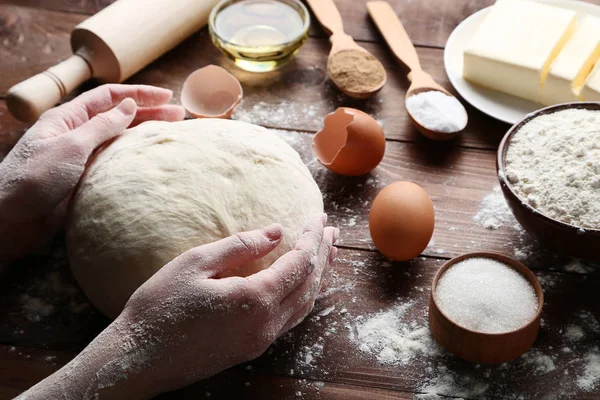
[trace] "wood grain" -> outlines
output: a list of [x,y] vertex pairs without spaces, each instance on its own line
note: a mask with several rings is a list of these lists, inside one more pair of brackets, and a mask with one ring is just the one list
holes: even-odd
[[[187,75],[196,69],[207,64],[221,65],[238,78],[244,87],[244,99],[233,117],[269,127],[316,132],[321,128],[326,115],[341,106],[358,108],[370,114],[381,123],[388,139],[408,141],[422,140],[421,136],[411,123],[405,110],[404,97],[409,85],[405,75],[384,45],[366,42],[363,46],[381,60],[388,73],[388,83],[378,94],[367,100],[352,99],[340,93],[326,75],[326,59],[330,46],[327,40],[314,39],[307,42],[290,64],[278,71],[262,74],[249,73],[238,69],[212,46],[208,33],[202,31],[130,79],[129,82],[160,85],[170,88],[175,92],[175,98],[179,97],[180,89]],[[509,126],[483,115],[468,105],[470,121],[465,133],[458,138],[443,144],[451,149],[457,146],[495,149]],[[424,67],[443,87],[450,88],[443,66],[441,49],[418,49]]]
[[43,10],[11,5],[0,4],[0,69],[3,75],[0,81],[0,96],[5,96],[7,90],[15,84],[48,68],[67,58],[71,53],[69,39],[72,28],[83,20],[86,16],[71,13]]
[[7,0],[5,2],[34,8],[58,11],[62,11],[70,13],[85,14],[94,14],[117,0]]
[[[244,389],[253,398],[270,389],[286,398],[291,393],[316,390],[311,383],[280,380],[277,376],[344,385],[366,386],[387,391],[418,392],[474,398],[484,394],[489,398],[514,397],[524,394],[538,399],[551,394],[571,394],[583,399],[596,398],[597,392],[583,392],[576,387],[576,379],[584,373],[586,355],[595,353],[600,340],[600,327],[594,316],[600,315],[600,305],[597,301],[598,278],[555,272],[537,272],[544,288],[546,300],[540,334],[529,355],[500,366],[478,366],[461,361],[434,347],[429,348],[422,354],[416,349],[413,358],[390,365],[378,361],[376,352],[358,350],[362,340],[357,339],[361,325],[381,311],[405,309],[404,313],[398,312],[399,331],[406,338],[412,337],[414,347],[431,339],[418,335],[419,328],[428,336],[426,310],[432,277],[444,261],[422,257],[406,263],[390,263],[378,253],[341,249],[338,259],[326,274],[326,289],[321,294],[311,315],[298,327],[280,339],[260,358],[229,372],[185,390],[188,396],[209,392],[217,398],[225,398]],[[23,299],[0,303],[0,342],[21,346],[34,346],[71,352],[52,361],[64,363],[108,323],[87,302],[70,277],[67,264],[56,246],[52,257],[26,260],[14,268],[11,276],[2,276],[0,288],[8,299],[16,299],[25,294],[40,304],[54,306],[52,312],[34,312]],[[9,359],[1,356],[0,387],[26,387],[25,381],[17,385],[10,367],[21,365],[23,357],[13,350]],[[42,356],[37,356],[25,375],[29,384],[53,371]],[[372,392],[381,398],[388,398],[389,393],[363,389],[362,396]],[[10,337],[6,336],[8,327],[23,327],[22,331]],[[452,385],[439,385],[445,379],[455,380]],[[581,335],[572,335],[573,327],[579,327]],[[340,385],[331,395],[344,393]],[[72,300],[71,307],[63,302],[67,297]],[[67,342],[52,338],[70,338]],[[288,392],[290,385],[297,389]],[[10,285],[19,288],[11,291]]]
[[71,360],[77,354],[72,352],[56,351],[0,344],[0,399],[11,399],[49,375]]
[[[600,267],[556,255],[521,231],[512,219],[506,217],[500,230],[487,230],[472,219],[496,184],[495,149],[507,126],[468,107],[470,126],[462,137],[448,143],[434,143],[419,136],[409,122],[402,102],[408,83],[367,17],[364,1],[336,0],[350,34],[368,42],[363,45],[383,62],[388,72],[388,85],[375,97],[367,101],[354,101],[340,94],[325,76],[325,61],[330,45],[315,23],[311,37],[290,65],[276,72],[260,75],[237,70],[213,46],[204,29],[129,80],[173,88],[177,103],[182,82],[190,72],[209,63],[223,65],[241,80],[246,96],[234,117],[273,128],[301,154],[323,192],[331,223],[341,228],[339,258],[327,274],[327,290],[322,293],[311,316],[289,334],[280,339],[261,358],[160,398],[229,398],[284,399],[312,398],[335,399],[377,399],[412,398],[416,393],[467,398],[599,398],[600,381],[587,392],[576,386],[585,371],[586,357],[600,357],[600,304],[597,300]],[[361,321],[367,321],[379,312],[406,305],[406,312],[398,315],[400,326],[389,334],[427,329],[426,309],[432,276],[447,258],[469,251],[496,251],[523,259],[536,273],[545,290],[546,299],[540,336],[527,356],[500,366],[474,366],[441,352],[430,352],[394,365],[379,362],[376,354],[361,351],[354,336]],[[60,236],[52,246],[12,265],[0,268],[0,381],[0,398],[11,398],[66,363],[110,322],[92,307],[71,276]],[[17,0],[0,3],[0,97],[13,84],[67,57],[70,53],[68,40],[71,27],[112,0]],[[396,180],[412,180],[425,188],[435,204],[436,228],[432,242],[422,256],[408,263],[392,263],[375,251],[368,232],[368,210],[379,189]],[[372,174],[358,178],[344,178],[327,171],[314,158],[311,149],[312,134],[320,128],[325,115],[341,105],[357,107],[373,115],[383,126],[388,139],[385,160]],[[392,4],[415,42],[430,47],[442,47],[450,31],[467,15],[489,4],[491,0],[432,0],[412,1],[392,0]],[[13,121],[0,99],[0,160],[28,126]],[[443,86],[450,88],[443,66],[441,48],[418,48],[423,65]]]
[[[473,219],[479,211],[483,200],[498,185],[495,166],[495,153],[486,150],[464,149],[428,141],[424,139],[413,143],[387,141],[385,157],[379,167],[366,176],[352,178],[340,176],[324,168],[315,158],[312,151],[312,134],[306,132],[276,131],[297,150],[309,168],[323,193],[325,201],[325,210],[330,216],[330,222],[341,229],[339,244],[347,247],[376,251],[369,234],[368,217],[371,204],[378,192],[389,184],[399,180],[413,181],[425,189],[433,201],[436,215],[436,226],[432,241],[423,255],[441,258],[447,258],[474,251],[495,251],[511,256],[518,256],[530,267],[539,269],[562,270],[570,268],[570,260],[548,251],[522,230],[506,208],[503,215],[507,220],[502,228],[492,231],[481,226]],[[10,142],[18,138],[18,129],[15,134],[7,136]],[[588,273],[595,273],[594,268]]]
[[[473,219],[482,207],[483,199],[490,194],[495,197],[496,204],[503,201],[500,192],[493,194],[493,189],[498,186],[495,164],[495,153],[485,150],[450,148],[443,144],[422,140],[412,143],[387,142],[386,153],[380,165],[368,175],[361,177],[343,177],[325,169],[315,158],[312,152],[312,134],[287,132],[280,133],[299,153],[311,171],[324,196],[325,210],[330,216],[330,222],[341,229],[339,245],[376,251],[369,234],[368,216],[371,204],[378,192],[386,186],[398,180],[407,180],[417,183],[425,189],[434,203],[436,223],[433,239],[424,254],[432,257],[447,258],[474,251],[493,251],[520,258],[530,268],[552,270],[574,269],[570,259],[556,255],[535,241],[532,237],[522,230],[507,208],[494,211],[499,215],[491,214],[505,223],[498,230],[489,230]],[[581,267],[579,271],[589,273],[600,273],[593,268]]]
[[[417,1],[403,0],[387,0],[392,6],[414,43],[419,46],[443,48],[449,36],[456,26],[466,18],[474,13],[495,3],[495,0],[421,0]],[[366,8],[366,0],[335,0],[344,21],[345,28],[356,40],[369,41],[382,41],[381,37],[369,19]],[[583,0],[587,2],[600,5],[600,0]]]
[[[177,102],[183,81],[194,70],[211,63],[221,65],[238,77],[244,86],[245,96],[236,117],[246,114],[246,119],[267,126],[286,129],[317,131],[322,125],[323,118],[340,106],[348,106],[362,109],[381,122],[388,139],[411,141],[420,140],[421,136],[411,124],[405,110],[403,99],[409,83],[384,44],[365,43],[365,47],[382,61],[388,73],[388,82],[381,92],[367,101],[355,100],[341,94],[326,76],[326,58],[329,51],[329,44],[327,40],[316,39],[308,41],[291,63],[281,70],[265,74],[254,74],[239,70],[212,45],[207,30],[202,30],[133,77],[127,82],[160,85],[174,90]],[[0,71],[9,71],[0,83],[0,96],[4,96],[9,87],[45,69],[54,63],[68,57],[71,53],[68,43],[68,32],[81,19],[76,15],[22,7],[0,5],[0,14],[12,22],[4,30],[0,30],[0,41],[8,43],[0,48]],[[450,147],[454,145],[481,148],[494,149],[509,126],[496,121],[467,106],[470,117],[470,122],[464,134],[446,145]],[[421,48],[419,52],[423,67],[444,87],[451,89],[444,70],[441,50]],[[26,55],[39,53],[39,48],[52,48],[52,52],[34,58]],[[49,24],[50,35],[36,27],[41,26],[46,20]],[[61,24],[56,23],[56,18],[63,15],[68,19]]]
[[[209,379],[176,391],[156,397],[161,400],[206,398],[227,400],[236,398],[263,400],[269,398],[280,400],[317,397],[322,400],[347,399],[351,400],[369,398],[385,400],[398,399],[410,399],[413,394],[360,386],[272,375],[238,366]],[[0,399],[12,399],[57,370],[75,356],[76,352],[57,351],[16,346],[0,345]]]
[[[449,36],[456,26],[473,13],[493,4],[496,0],[421,0],[417,1],[399,0],[388,0],[403,24],[414,43],[419,46],[443,48]],[[344,21],[344,30],[357,41],[372,41],[381,42],[382,40],[379,34],[369,18],[366,9],[366,0],[334,0]],[[53,10],[89,14],[93,14],[113,2],[113,0],[8,0],[12,3]],[[311,36],[323,38],[327,36],[312,14]],[[600,0],[582,0],[589,3],[600,5]]]

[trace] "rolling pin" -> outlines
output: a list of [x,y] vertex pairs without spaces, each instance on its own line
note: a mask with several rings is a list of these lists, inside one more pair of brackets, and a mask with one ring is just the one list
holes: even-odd
[[6,99],[8,109],[12,115],[20,121],[33,122],[45,111],[54,106],[59,100],[89,78],[93,77],[102,82],[119,82],[123,81],[178,44],[193,33],[207,24],[209,13],[219,0],[119,0],[76,26],[71,34],[72,57],[14,86],[8,91]]

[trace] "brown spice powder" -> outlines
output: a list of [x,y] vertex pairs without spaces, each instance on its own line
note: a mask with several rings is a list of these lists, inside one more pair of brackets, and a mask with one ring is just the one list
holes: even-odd
[[346,50],[335,54],[328,60],[328,71],[330,76],[337,86],[351,92],[368,92],[377,87],[385,80],[386,74],[382,64],[372,55],[364,51],[356,50]]

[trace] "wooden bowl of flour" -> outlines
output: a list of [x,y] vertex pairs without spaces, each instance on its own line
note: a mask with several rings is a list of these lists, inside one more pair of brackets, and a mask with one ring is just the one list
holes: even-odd
[[[551,106],[542,109],[528,115],[522,120],[509,129],[499,146],[497,156],[497,171],[501,188],[511,210],[518,222],[529,232],[548,245],[551,250],[575,257],[595,261],[600,261],[600,229],[572,225],[551,217],[531,205],[526,199],[519,195],[516,189],[507,177],[506,156],[512,140],[522,127],[529,122],[541,116],[571,109],[600,110],[600,102],[576,102]],[[557,165],[552,165],[552,168],[561,168]]]

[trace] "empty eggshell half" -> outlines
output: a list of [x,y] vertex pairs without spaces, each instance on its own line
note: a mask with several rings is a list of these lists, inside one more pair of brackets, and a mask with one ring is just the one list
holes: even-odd
[[313,151],[317,159],[327,168],[336,173],[347,176],[357,176],[366,174],[375,168],[382,160],[385,150],[385,137],[382,129],[375,119],[360,110],[340,106],[335,112],[328,115],[325,119],[323,129],[316,134],[313,139]]
[[209,65],[195,71],[187,77],[183,85],[181,95],[181,103],[188,112],[193,116],[197,118],[229,118],[235,108],[241,100],[243,95],[242,87],[239,81],[232,75],[223,68],[215,65]]

